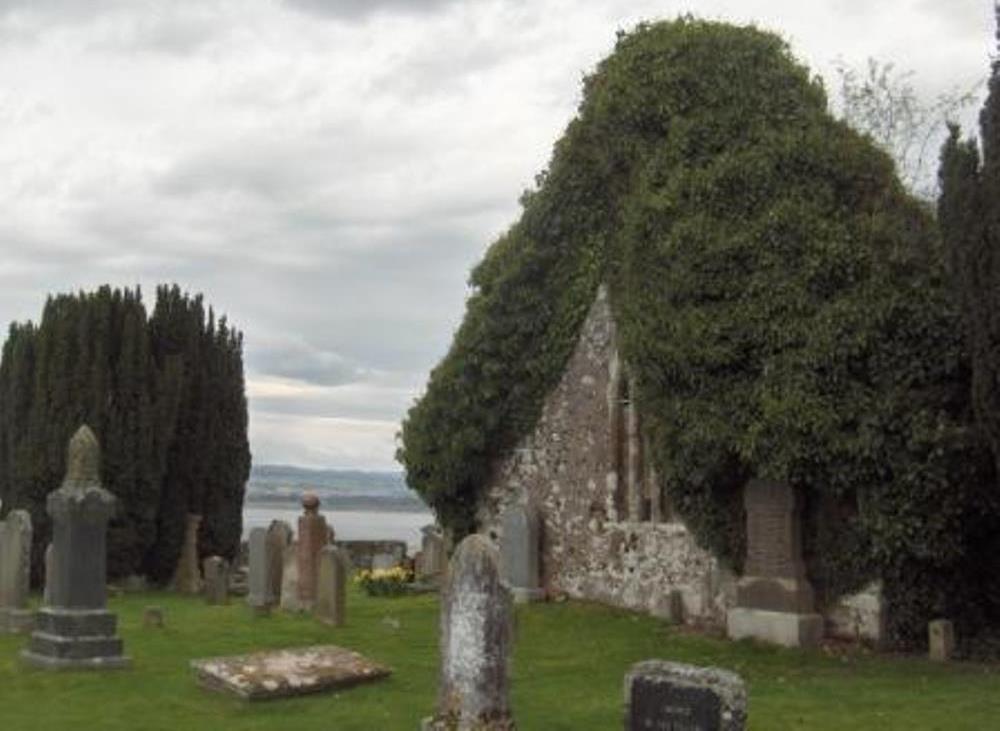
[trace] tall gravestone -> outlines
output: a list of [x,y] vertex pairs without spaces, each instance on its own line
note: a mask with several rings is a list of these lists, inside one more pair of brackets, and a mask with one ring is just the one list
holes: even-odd
[[508,663],[513,640],[511,596],[501,581],[498,552],[484,536],[473,534],[463,540],[454,552],[445,585],[441,619],[441,674],[436,716],[423,721],[423,731],[475,730],[480,731],[508,731],[516,728],[509,707]]
[[747,699],[745,685],[739,676],[729,671],[658,660],[648,660],[632,665],[625,678],[625,731],[646,731],[653,729],[680,731],[745,731],[747,718]]
[[93,432],[83,425],[70,440],[67,462],[67,472],[62,486],[47,495],[47,510],[52,519],[54,552],[58,559],[53,564],[50,580],[51,606],[44,607],[36,614],[36,628],[22,657],[30,664],[49,669],[78,668],[104,669],[126,667],[130,660],[123,655],[123,641],[116,636],[116,615],[106,610],[106,546],[107,524],[115,509],[116,498],[101,486],[99,469],[100,459],[99,446]]
[[211,605],[220,605],[228,603],[229,577],[229,563],[220,556],[210,556],[203,561],[204,586],[205,602]]
[[15,510],[10,513],[5,521],[0,522],[0,631],[14,633],[27,632],[33,627],[34,613],[28,609],[27,602],[29,589],[30,561],[32,538],[32,526],[30,514],[23,510]]
[[351,568],[351,561],[346,551],[328,544],[321,549],[319,557],[317,592],[314,614],[318,619],[334,626],[342,626],[346,620],[346,599],[347,583]]
[[291,527],[287,522],[279,520],[273,520],[269,526],[267,533],[267,549],[269,568],[269,588],[272,605],[279,605],[282,596],[283,574],[286,549],[293,543],[294,533]]
[[520,603],[540,600],[545,596],[540,584],[540,555],[541,521],[537,511],[532,505],[515,504],[509,507],[502,516],[501,563],[504,578],[516,602]]
[[730,639],[754,638],[792,647],[816,646],[823,636],[823,619],[815,610],[814,592],[806,576],[802,552],[800,505],[795,491],[787,484],[763,480],[751,480],[744,490],[744,504],[746,516],[747,552],[743,575],[737,584],[737,605],[727,613],[727,628]]
[[320,500],[314,493],[308,492],[302,496],[303,515],[298,519],[298,559],[297,563],[298,581],[298,596],[301,606],[306,609],[311,609],[316,597],[317,573],[319,554],[321,548],[328,543],[330,533],[326,520],[319,512]]
[[199,569],[198,554],[198,531],[203,516],[189,513],[186,517],[185,534],[181,552],[172,582],[176,591],[182,594],[195,595],[201,593],[202,587]]
[[280,606],[282,610],[294,612],[303,611],[303,606],[299,598],[298,579],[298,543],[294,541],[285,548],[280,596]]
[[267,529],[260,527],[256,527],[250,530],[248,541],[248,585],[247,604],[257,612],[263,614],[267,614],[275,604],[270,577],[271,563],[268,553],[269,546]]
[[447,567],[447,554],[444,537],[437,526],[430,524],[422,527],[422,544],[419,564],[417,568],[418,579],[423,582],[437,583],[442,580]]

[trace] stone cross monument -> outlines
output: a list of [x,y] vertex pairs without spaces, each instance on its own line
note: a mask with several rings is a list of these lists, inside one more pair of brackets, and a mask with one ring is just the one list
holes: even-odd
[[738,581],[736,606],[727,613],[727,629],[731,639],[750,637],[793,647],[814,646],[821,640],[823,632],[823,618],[815,613],[813,590],[807,578],[802,553],[800,503],[795,491],[787,484],[763,480],[750,480],[744,491],[747,537],[747,552],[743,577]]
[[115,509],[116,498],[101,486],[99,471],[100,455],[98,442],[92,431],[84,424],[69,442],[66,476],[61,487],[48,494],[47,510],[53,521],[53,547],[58,559],[49,578],[51,606],[44,607],[36,614],[36,626],[27,649],[22,652],[23,659],[30,664],[49,669],[80,668],[100,669],[126,667],[130,659],[122,655],[123,643],[116,635],[116,615],[106,610],[106,544],[107,524]]

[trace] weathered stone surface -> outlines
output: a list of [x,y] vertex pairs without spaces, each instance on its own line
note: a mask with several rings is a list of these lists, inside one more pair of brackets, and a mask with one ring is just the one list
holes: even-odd
[[269,545],[267,531],[263,526],[251,529],[248,540],[248,584],[247,603],[252,607],[259,610],[267,610],[276,603],[272,590],[270,575],[272,563],[268,554]]
[[747,719],[747,699],[745,686],[740,676],[728,671],[657,660],[639,662],[631,667],[625,678],[626,731],[645,731],[649,729],[707,731],[744,731]]
[[99,479],[99,448],[96,438],[88,427],[82,426],[71,439],[67,462],[69,467],[62,487],[48,494],[47,509],[53,520],[53,546],[58,560],[53,562],[50,584],[52,606],[43,608],[36,616],[37,626],[22,657],[31,664],[48,669],[77,668],[103,669],[125,667],[130,660],[122,654],[122,641],[115,636],[116,616],[106,610],[106,542],[107,524],[115,508],[116,498],[101,486]]
[[501,543],[501,565],[504,579],[516,602],[536,601],[544,597],[544,592],[540,585],[540,570],[539,555],[541,538],[540,531],[541,522],[537,512],[533,505],[516,504],[508,507],[503,516],[503,537]]
[[334,626],[342,626],[346,620],[346,598],[348,579],[351,572],[351,562],[346,552],[334,546],[328,545],[321,549],[319,558],[317,596],[313,614],[319,619]]
[[211,605],[219,605],[228,603],[229,586],[229,566],[226,560],[218,556],[210,556],[203,561],[204,591],[206,602]]
[[382,570],[394,568],[399,565],[394,556],[388,553],[376,553],[372,559],[372,570]]
[[23,510],[15,510],[10,512],[5,521],[0,521],[0,632],[8,632],[17,633],[29,631],[33,625],[33,613],[27,607],[29,588],[30,560],[32,540],[32,526],[30,514]]
[[470,535],[461,542],[453,555],[446,582],[441,618],[441,675],[436,716],[424,722],[424,729],[502,731],[516,728],[510,712],[508,666],[512,640],[512,600],[500,577],[498,552],[482,535]]
[[881,582],[875,581],[854,594],[844,596],[828,605],[823,612],[825,620],[825,636],[857,642],[863,641],[878,647],[883,647],[887,640],[887,621],[886,606]]
[[929,645],[929,658],[934,661],[946,662],[952,659],[955,646],[955,636],[953,623],[946,619],[937,619],[928,623]]
[[335,646],[325,645],[235,656],[193,660],[191,664],[199,684],[206,688],[234,694],[246,700],[266,700],[335,690],[386,678],[392,672],[386,667],[375,663],[356,652]]
[[298,582],[298,598],[303,608],[310,609],[315,601],[317,580],[318,558],[320,549],[329,542],[330,532],[325,517],[319,514],[320,500],[315,494],[306,492],[302,498],[303,514],[298,521],[298,560],[297,564]]
[[148,606],[143,609],[142,622],[143,627],[148,629],[153,628],[164,628],[164,613],[162,607],[156,606]]
[[199,527],[203,517],[195,514],[188,514],[186,518],[185,535],[172,583],[176,591],[182,594],[195,595],[201,593],[202,586],[199,568],[197,542]]
[[823,618],[814,612],[810,614],[764,610],[752,608],[735,607],[729,610],[727,618],[727,635],[731,640],[755,639],[788,647],[816,647],[823,638],[824,627]]
[[445,540],[439,527],[432,524],[422,527],[422,543],[420,560],[416,567],[416,578],[422,582],[432,582],[436,583],[442,580],[448,565],[448,560]]
[[402,564],[407,558],[407,546],[404,541],[386,540],[344,540],[335,542],[336,546],[346,551],[351,561],[353,568],[359,570],[369,570],[375,568],[376,557],[381,556],[377,561],[384,562],[391,556],[392,565]]
[[280,598],[280,606],[282,610],[294,612],[302,611],[303,606],[299,598],[298,581],[298,543],[294,541],[284,549],[284,557]]
[[51,583],[54,578],[55,573],[54,564],[55,558],[53,545],[50,541],[46,548],[44,559],[44,565],[45,575],[44,579],[45,583],[43,591],[43,605],[47,606],[51,604]]
[[279,604],[282,596],[283,576],[286,548],[291,545],[294,539],[294,533],[290,525],[286,521],[275,520],[269,525],[267,537],[268,549],[270,592],[274,605]]

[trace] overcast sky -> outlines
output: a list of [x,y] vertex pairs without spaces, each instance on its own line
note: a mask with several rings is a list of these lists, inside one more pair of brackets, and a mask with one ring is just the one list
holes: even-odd
[[985,76],[994,41],[991,0],[704,0],[700,2],[577,0],[194,0],[190,2],[46,0],[0,1],[0,321],[38,319],[47,293],[141,284],[149,297],[157,282],[175,282],[205,298],[245,332],[251,442],[255,462],[393,470],[394,437],[401,417],[425,384],[429,370],[443,356],[463,313],[467,275],[492,240],[517,218],[517,198],[546,164],[552,146],[576,110],[581,77],[611,50],[617,29],[686,12],[774,29],[789,40],[796,55],[835,88],[834,60],[861,68],[870,56],[915,72],[914,83],[928,97],[953,86],[967,87]]

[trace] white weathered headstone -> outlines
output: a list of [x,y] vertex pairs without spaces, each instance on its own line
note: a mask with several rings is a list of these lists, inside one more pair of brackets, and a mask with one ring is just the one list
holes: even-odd
[[509,705],[508,662],[513,639],[512,622],[512,600],[500,577],[497,551],[485,537],[473,534],[465,538],[454,553],[446,581],[441,617],[441,676],[436,716],[423,722],[425,731],[443,731],[457,728],[487,731],[508,731],[515,728]]
[[269,548],[267,530],[262,527],[254,527],[250,532],[248,539],[248,586],[247,603],[256,611],[266,613],[275,604],[271,591],[270,571],[271,565],[268,549]]
[[540,555],[541,522],[536,509],[530,505],[514,504],[504,512],[502,519],[501,562],[504,579],[511,591],[515,601],[520,603],[541,600],[544,596],[544,591],[540,585]]
[[302,611],[303,607],[299,598],[298,575],[298,543],[294,541],[284,549],[280,605],[282,610],[294,612]]

